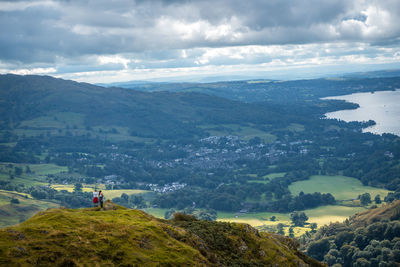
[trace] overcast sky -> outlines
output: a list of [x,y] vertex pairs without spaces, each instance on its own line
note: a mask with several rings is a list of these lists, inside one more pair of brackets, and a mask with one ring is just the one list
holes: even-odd
[[260,76],[267,78],[284,73],[288,77],[305,75],[309,72],[320,73],[347,71],[357,71],[400,67],[400,0],[394,0],[245,0],[202,0],[196,1],[114,0],[6,1],[0,0],[0,73],[35,74],[44,74],[71,79],[96,83],[135,80],[145,80],[162,77],[208,75]]

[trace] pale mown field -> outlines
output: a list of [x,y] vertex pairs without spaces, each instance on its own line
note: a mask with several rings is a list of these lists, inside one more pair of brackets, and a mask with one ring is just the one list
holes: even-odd
[[361,185],[363,184],[357,179],[351,177],[341,176],[329,176],[317,175],[315,176],[311,176],[309,180],[302,181],[296,182],[290,185],[289,189],[293,195],[298,195],[302,191],[305,193],[312,193],[316,192],[325,193],[330,193],[334,196],[336,200],[346,200],[355,199],[361,194],[366,193],[370,193],[372,199],[379,194],[382,198],[387,195],[389,191],[384,189]]
[[[105,197],[105,199],[109,199],[111,200],[112,198],[119,197],[124,193],[128,195],[141,194],[147,193],[152,191],[145,190],[129,189],[107,190],[103,184],[83,184],[82,191],[85,192],[92,192],[96,189],[97,190],[102,190],[103,193]],[[73,192],[75,186],[71,185],[53,184],[51,187],[59,191],[64,190],[68,191],[69,192]]]

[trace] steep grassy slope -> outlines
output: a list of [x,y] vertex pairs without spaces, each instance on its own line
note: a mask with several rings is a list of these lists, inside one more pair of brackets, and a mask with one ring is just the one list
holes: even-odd
[[380,208],[372,209],[369,210],[355,215],[350,218],[350,222],[353,227],[367,226],[375,222],[377,222],[385,220],[389,221],[392,220],[399,220],[400,218],[400,201],[398,200],[392,203],[384,205]]
[[284,266],[307,266],[311,264],[320,265],[297,251],[289,240],[268,234],[263,234],[246,225],[200,221],[184,218],[169,221],[159,220],[141,211],[126,209],[111,203],[106,203],[106,210],[101,211],[95,208],[74,210],[68,209],[53,209],[40,213],[21,224],[13,227],[2,229],[0,233],[0,265],[16,265],[29,266],[33,265],[48,266],[87,266],[91,265],[114,266],[236,266],[240,265],[267,266],[271,265]]

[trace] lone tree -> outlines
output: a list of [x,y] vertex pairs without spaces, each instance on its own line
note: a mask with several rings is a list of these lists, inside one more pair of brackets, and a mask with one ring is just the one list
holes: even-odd
[[25,168],[25,173],[29,174],[33,172],[31,170],[28,164]]
[[74,186],[74,192],[82,192],[82,184],[80,183],[76,183]]
[[18,176],[22,175],[23,171],[24,170],[20,167],[15,167],[14,169],[16,177],[17,176]]
[[290,227],[289,230],[289,237],[294,238],[294,231],[293,227]]
[[282,223],[278,223],[277,226],[277,233],[281,235],[284,235],[285,233],[283,227],[284,229],[284,225]]
[[291,219],[295,227],[296,226],[300,226],[300,227],[304,226],[305,222],[308,220],[308,216],[303,212],[294,212],[290,214],[291,218]]
[[14,198],[13,197],[10,201],[11,204],[19,204],[20,202],[18,199]]
[[360,197],[358,197],[362,205],[367,205],[371,203],[371,197],[369,193],[365,193],[361,195],[358,196]]
[[315,233],[317,228],[317,223],[311,223],[310,226],[312,234],[313,233]]
[[374,200],[376,204],[381,204],[382,202],[382,201],[379,194],[375,196]]

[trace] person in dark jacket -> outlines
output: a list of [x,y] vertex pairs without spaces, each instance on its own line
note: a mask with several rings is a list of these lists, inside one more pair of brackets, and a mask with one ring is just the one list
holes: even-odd
[[99,192],[99,197],[100,207],[103,208],[103,206],[104,196],[101,190]]

